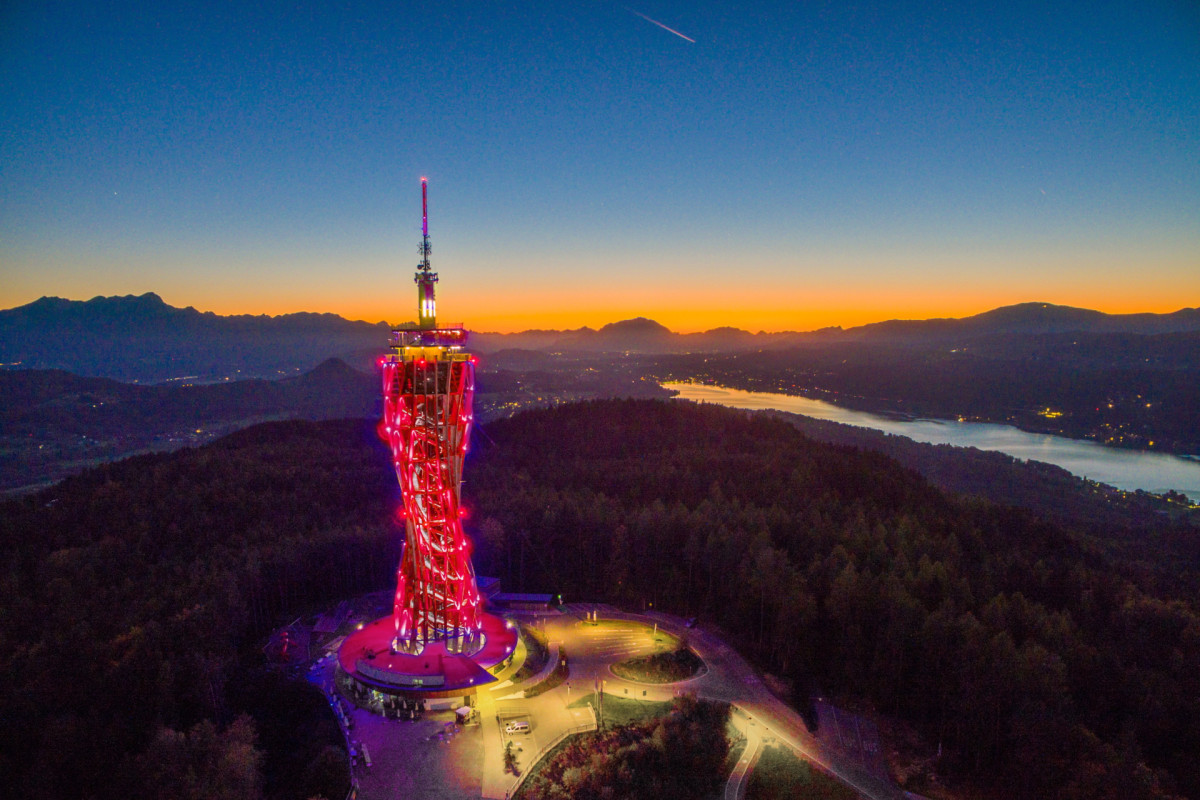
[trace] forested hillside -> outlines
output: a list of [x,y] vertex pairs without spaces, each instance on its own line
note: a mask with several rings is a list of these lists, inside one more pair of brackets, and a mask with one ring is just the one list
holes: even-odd
[[[189,767],[213,777],[198,796],[253,800],[259,787],[297,781],[298,775],[273,775],[244,744],[255,737],[255,722],[237,721],[246,680],[269,686],[253,675],[261,634],[319,604],[385,584],[393,576],[400,549],[389,524],[397,490],[372,425],[364,422],[288,423],[258,425],[200,449],[137,457],[89,471],[38,494],[0,506],[0,675],[0,796],[19,798],[117,798],[174,796],[163,782],[182,780]],[[276,721],[258,724],[259,740]],[[201,724],[212,719],[221,733]]]
[[[1082,534],[1019,510],[950,498],[884,455],[815,442],[782,421],[719,408],[646,401],[604,401],[533,412],[491,424],[475,436],[464,487],[478,573],[503,575],[507,587],[665,609],[717,623],[762,668],[792,680],[799,705],[815,690],[907,720],[946,751],[941,767],[998,788],[1005,797],[1200,797],[1200,635],[1195,586],[1167,580],[1171,565],[1139,550],[1137,562],[1094,530]],[[192,766],[219,764],[211,797],[281,797],[284,770],[264,746],[264,720],[238,719],[264,632],[333,599],[391,585],[402,537],[391,516],[399,498],[387,455],[369,422],[288,422],[256,426],[202,448],[131,459],[92,470],[35,495],[0,505],[0,719],[0,793],[25,798],[168,796],[163,785]],[[174,771],[149,768],[169,755]]]
[[252,424],[283,418],[326,419],[369,416],[377,410],[378,377],[356,371],[335,358],[302,375],[278,380],[241,380],[202,385],[175,383],[150,386],[82,376],[55,370],[0,370],[0,492],[47,484],[102,462],[152,450],[165,450],[205,443]]
[[539,587],[641,607],[647,605],[715,621],[764,668],[789,678],[800,689],[861,701],[911,722],[946,750],[942,766],[1001,788],[1007,797],[1161,797],[1177,792],[1200,797],[1195,753],[1200,752],[1200,629],[1195,594],[1174,594],[1141,565],[1126,563],[1104,538],[1080,534],[1017,509],[951,499],[883,455],[816,443],[781,421],[718,408],[627,401],[579,404],[515,417],[489,426],[483,454],[468,472],[481,521],[479,567]]

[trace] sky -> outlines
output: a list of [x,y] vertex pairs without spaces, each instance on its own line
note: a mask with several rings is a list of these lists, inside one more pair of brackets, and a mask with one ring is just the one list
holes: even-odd
[[988,2],[632,2],[512,0],[508,2],[38,2],[0,1],[0,309],[49,295],[76,299],[156,291],[167,303],[225,314],[319,311],[372,321],[414,319],[421,176],[428,176],[433,264],[439,274],[439,318],[480,330],[574,328],[645,315],[681,332],[731,325],[751,330],[802,330],[899,318],[963,316],[1014,303],[1039,300],[1118,313],[1200,307],[1200,4],[1193,0]]

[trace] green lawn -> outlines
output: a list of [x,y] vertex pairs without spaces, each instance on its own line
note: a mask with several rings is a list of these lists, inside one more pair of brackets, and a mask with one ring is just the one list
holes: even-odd
[[753,770],[747,787],[746,800],[859,800],[860,796],[855,791],[796,756],[792,750],[773,745],[765,748]]
[[700,672],[704,665],[702,660],[686,647],[681,647],[673,651],[656,653],[652,655],[635,657],[612,665],[612,671],[621,678],[644,683],[671,683],[691,678]]
[[[602,724],[606,727],[621,725],[652,718],[665,716],[671,707],[671,701],[646,701],[616,696],[607,692],[604,698]],[[590,693],[570,703],[570,707],[582,707],[591,704],[599,710],[596,693]]]

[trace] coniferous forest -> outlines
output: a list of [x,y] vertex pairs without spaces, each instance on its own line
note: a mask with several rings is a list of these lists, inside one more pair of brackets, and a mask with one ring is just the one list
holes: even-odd
[[[478,431],[466,473],[477,572],[502,576],[506,587],[671,611],[715,625],[763,670],[791,681],[799,709],[817,692],[903,720],[943,747],[942,768],[1015,797],[1119,798],[1200,797],[1200,641],[1193,528],[1173,527],[1161,558],[1125,546],[1129,531],[1079,530],[1012,507],[948,496],[882,454],[814,442],[783,421],[719,408],[647,401],[602,401],[526,413]],[[0,770],[5,794],[45,798],[156,796],[285,797],[315,787],[331,754],[322,741],[282,766],[273,731],[280,727],[255,691],[262,638],[271,628],[339,598],[386,586],[393,578],[400,536],[390,516],[399,494],[371,423],[347,422],[262,424],[199,449],[135,458],[89,471],[43,492],[0,506],[0,668]],[[188,795],[171,783],[179,773],[209,784],[211,793]],[[311,774],[307,786],[286,786],[285,774]]]
[[[262,636],[318,605],[387,584],[399,558],[399,542],[387,528],[398,491],[372,424],[357,422],[269,423],[242,431],[203,448],[132,458],[86,472],[35,495],[0,506],[0,547],[4,568],[0,599],[0,759],[0,793],[22,798],[198,798],[309,797],[317,794],[329,767],[326,745],[341,744],[341,735],[326,708],[330,729],[314,731],[314,741],[296,742],[274,732],[300,727],[286,718],[314,698],[260,674]],[[312,780],[288,793],[288,782],[308,771]],[[278,759],[272,759],[272,739],[279,740]],[[183,780],[191,764],[197,780]],[[325,705],[315,688],[317,709]]]

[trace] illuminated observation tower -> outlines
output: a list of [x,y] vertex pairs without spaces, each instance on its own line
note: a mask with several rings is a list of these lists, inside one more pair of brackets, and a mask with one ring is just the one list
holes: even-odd
[[472,418],[475,358],[464,349],[468,334],[461,324],[439,326],[436,319],[435,286],[439,275],[431,270],[427,207],[427,180],[422,178],[422,240],[418,247],[421,258],[416,276],[419,321],[399,326],[390,337],[391,352],[381,360],[384,410],[378,433],[388,444],[402,493],[405,542],[398,572],[392,615],[374,621],[348,637],[339,649],[339,668],[354,681],[354,691],[424,697],[441,697],[473,694],[478,686],[494,680],[490,671],[505,663],[516,645],[516,633],[505,621],[484,612],[470,559],[471,547],[463,528],[460,489]]

